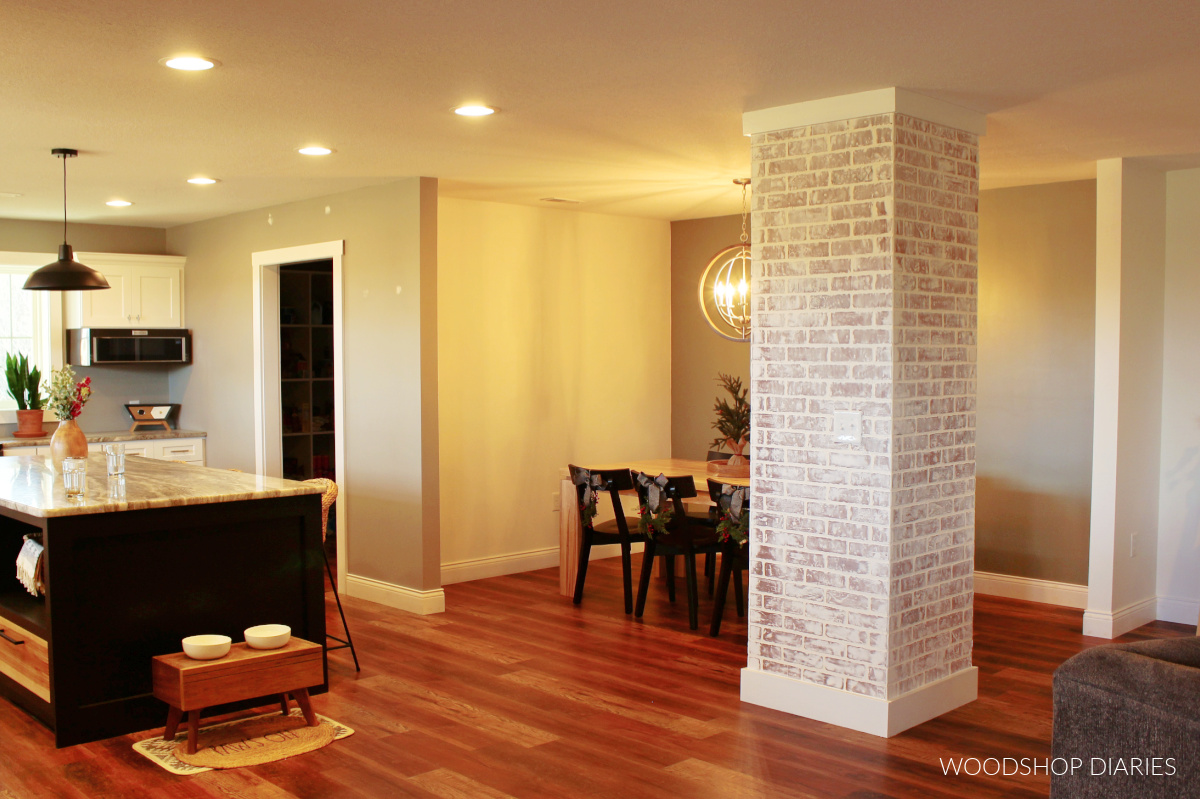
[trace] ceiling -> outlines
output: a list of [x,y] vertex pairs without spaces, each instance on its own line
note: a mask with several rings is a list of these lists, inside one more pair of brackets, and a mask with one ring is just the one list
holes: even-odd
[[[1195,164],[1200,147],[1200,3],[1143,0],[988,1],[869,0],[817,3],[794,0],[559,0],[343,0],[189,0],[5,0],[0,6],[0,194],[0,217],[53,220],[61,216],[61,166],[49,149],[70,146],[83,152],[68,163],[71,220],[164,227],[416,175],[439,177],[443,195],[533,204],[548,196],[578,200],[577,209],[664,219],[694,218],[739,212],[741,199],[731,180],[749,171],[749,140],[741,135],[741,112],[893,85],[988,113],[988,134],[981,140],[981,177],[985,188],[1093,177],[1096,158],[1155,155],[1161,164]],[[159,66],[160,58],[183,53],[207,55],[223,65],[207,73],[182,73]],[[498,115],[471,121],[449,111],[468,100],[497,106]],[[294,149],[318,141],[337,151],[324,159],[300,156]],[[195,187],[183,182],[198,173],[222,179],[215,186]],[[118,197],[135,202],[129,209],[109,209],[103,202]]]

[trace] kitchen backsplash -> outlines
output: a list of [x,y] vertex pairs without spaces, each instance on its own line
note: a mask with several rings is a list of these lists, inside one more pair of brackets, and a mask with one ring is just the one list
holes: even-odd
[[[85,432],[115,431],[129,428],[131,421],[124,407],[127,402],[136,401],[144,404],[169,402],[168,370],[157,367],[133,367],[104,366],[100,367],[73,367],[80,380],[91,376],[93,394],[77,421]],[[52,414],[46,411],[45,430],[52,431],[57,423]],[[0,425],[0,437],[8,437],[17,425]]]

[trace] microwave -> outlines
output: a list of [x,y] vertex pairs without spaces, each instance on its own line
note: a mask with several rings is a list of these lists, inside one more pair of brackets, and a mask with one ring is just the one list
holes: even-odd
[[68,330],[68,364],[82,366],[93,366],[113,364],[190,364],[192,360],[192,339],[190,330],[176,328],[82,328]]

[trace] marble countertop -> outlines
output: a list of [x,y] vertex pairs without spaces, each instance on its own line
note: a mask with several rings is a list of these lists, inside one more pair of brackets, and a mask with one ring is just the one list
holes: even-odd
[[55,472],[49,456],[25,455],[0,458],[0,506],[36,517],[53,517],[227,502],[320,493],[320,487],[296,481],[133,456],[126,456],[126,473],[123,478],[107,478],[104,454],[93,454],[88,457],[87,491],[81,498],[68,499],[61,475]]
[[[128,430],[90,433],[84,430],[88,443],[106,443],[110,442],[189,438],[206,438],[206,431],[148,429],[130,433]],[[48,446],[55,424],[52,420],[46,419],[47,435],[39,438],[0,438],[0,447],[7,451],[27,447]]]

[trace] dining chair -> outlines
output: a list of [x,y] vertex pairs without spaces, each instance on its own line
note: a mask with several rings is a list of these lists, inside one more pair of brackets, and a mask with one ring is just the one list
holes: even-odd
[[[632,543],[643,543],[648,539],[637,532],[637,517],[624,515],[620,492],[634,489],[632,474],[629,469],[603,470],[592,470],[569,464],[571,479],[576,488],[582,534],[573,599],[574,604],[581,604],[592,545],[619,544],[621,551],[625,613],[633,612],[631,549]],[[614,513],[614,519],[598,523],[593,522],[598,510],[599,497],[603,492],[609,495]]]
[[326,641],[326,652],[346,648],[350,648],[356,671],[361,671],[356,652],[340,600],[338,589],[324,544],[327,536],[329,511],[336,500],[339,492],[337,484],[332,480],[325,478],[314,478],[302,482],[320,487],[322,491],[321,500],[322,524],[322,552],[326,571],[329,577],[345,636],[344,639],[327,633],[325,638],[337,642],[338,646],[329,646]]
[[[647,539],[643,556],[635,616],[639,618],[643,615],[655,555],[668,556],[667,564],[671,563],[677,554],[684,558],[688,605],[689,628],[695,630],[698,626],[698,598],[696,564],[696,555],[717,551],[720,547],[713,528],[699,524],[684,511],[683,499],[697,496],[692,476],[670,477],[660,475],[656,478],[638,472],[634,481],[640,504],[639,511]],[[673,575],[668,568],[669,598],[673,585]]]
[[707,482],[709,494],[715,504],[715,533],[721,548],[721,571],[717,583],[709,636],[718,636],[731,577],[733,577],[736,607],[738,618],[744,617],[743,570],[748,570],[747,548],[748,542],[747,532],[749,517],[749,488],[731,485],[710,479]]

